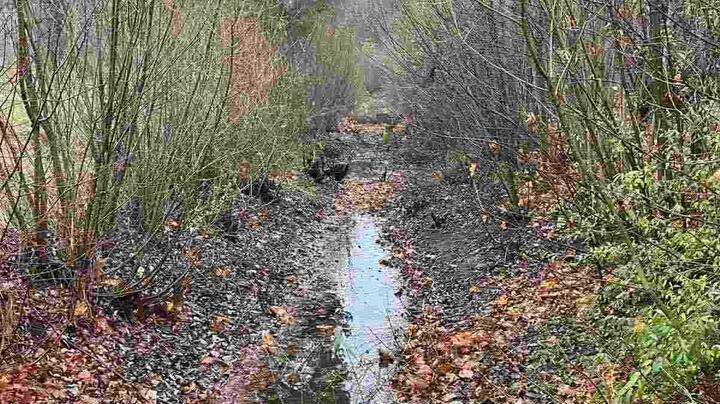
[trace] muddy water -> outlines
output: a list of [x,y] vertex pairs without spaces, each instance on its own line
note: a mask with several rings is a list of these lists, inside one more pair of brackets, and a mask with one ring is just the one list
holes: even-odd
[[350,393],[351,403],[389,403],[393,402],[389,383],[395,364],[380,360],[381,352],[394,352],[402,340],[403,323],[401,302],[395,294],[396,284],[395,270],[380,264],[380,260],[387,257],[388,253],[379,243],[378,225],[375,218],[368,216],[358,216],[351,235],[351,244],[344,271],[344,303],[347,326],[344,333],[336,334],[336,347],[345,359],[349,372],[345,385],[346,390]]

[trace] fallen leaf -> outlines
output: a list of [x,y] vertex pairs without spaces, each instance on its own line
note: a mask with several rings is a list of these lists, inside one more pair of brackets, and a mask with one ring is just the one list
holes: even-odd
[[431,174],[431,177],[432,181],[436,183],[440,183],[441,182],[443,178],[441,172],[437,171],[438,170],[433,170]]
[[379,349],[378,353],[379,353],[380,368],[381,367],[386,367],[394,362],[394,358],[391,352],[387,350],[383,349]]
[[508,303],[508,296],[504,294],[499,297],[495,299],[492,303],[493,305],[498,306],[506,306]]
[[87,383],[95,381],[94,377],[92,375],[89,371],[85,370],[84,370],[79,373],[78,373],[76,377],[78,381],[82,382]]
[[222,266],[224,267],[216,267],[211,270],[212,275],[219,278],[223,278],[223,279],[228,277],[232,271],[231,267],[226,266]]
[[334,334],[335,326],[333,325],[316,325],[315,327],[318,332],[325,335],[332,335]]
[[181,255],[187,259],[191,266],[196,267],[200,265],[201,261],[201,257],[200,250],[196,248],[183,248]]
[[298,349],[296,345],[292,343],[291,343],[287,345],[286,350],[287,355],[291,356],[295,356],[298,352]]
[[102,274],[105,267],[105,259],[101,258],[98,258],[95,262],[94,268],[96,272],[96,275],[100,275]]
[[300,377],[297,372],[293,372],[286,375],[286,379],[288,383],[293,384],[295,384],[299,382],[300,381]]
[[450,373],[453,369],[453,368],[452,364],[445,362],[436,366],[436,370],[440,375],[444,375]]
[[489,214],[486,210],[482,210],[480,213],[480,217],[483,222],[487,222],[487,221],[489,218]]
[[480,292],[480,288],[476,286],[472,286],[469,288],[469,292],[475,294]]
[[473,377],[474,376],[474,372],[470,369],[466,368],[462,368],[458,373],[458,376],[461,378],[465,379],[469,379]]
[[81,300],[77,300],[75,304],[75,305],[73,313],[75,317],[85,317],[89,312],[89,306],[85,302]]
[[219,315],[215,315],[210,318],[210,327],[209,325],[210,330],[217,332],[222,332],[226,329],[229,322],[229,321],[228,317],[223,316]]
[[267,331],[262,332],[262,339],[261,348],[266,352],[270,354],[274,354],[277,352],[277,348],[274,337]]
[[469,172],[471,177],[476,175],[478,168],[478,166],[476,162],[472,162],[469,166]]
[[111,278],[104,278],[101,282],[102,285],[112,287],[119,287],[122,283],[122,279],[118,277],[113,277]]
[[247,181],[249,178],[249,162],[245,160],[244,160],[240,163],[239,172],[239,176],[241,181]]
[[493,142],[488,143],[488,147],[492,154],[497,156],[500,149],[500,147],[497,143]]
[[270,306],[269,308],[271,312],[281,323],[291,325],[295,323],[295,319],[294,316],[290,315],[286,309],[280,306]]
[[169,220],[164,223],[164,229],[168,231],[171,230],[178,230],[180,227],[181,226],[179,222],[175,220]]

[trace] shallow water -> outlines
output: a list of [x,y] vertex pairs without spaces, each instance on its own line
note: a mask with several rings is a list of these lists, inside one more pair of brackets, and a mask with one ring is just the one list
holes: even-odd
[[345,386],[351,397],[352,403],[391,403],[392,398],[388,383],[394,366],[380,367],[379,350],[394,351],[401,337],[403,327],[401,302],[395,295],[395,269],[380,265],[379,261],[389,255],[378,242],[379,236],[375,219],[369,216],[359,216],[351,235],[351,247],[345,265],[344,297],[345,301],[345,315],[349,327],[344,334],[339,333],[336,337],[336,346],[344,358],[350,371]]

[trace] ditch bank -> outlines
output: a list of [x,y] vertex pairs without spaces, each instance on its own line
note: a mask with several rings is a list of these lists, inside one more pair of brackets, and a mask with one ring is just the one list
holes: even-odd
[[[501,402],[511,396],[533,401],[547,400],[563,384],[551,378],[559,372],[549,360],[541,369],[534,359],[547,341],[558,341],[559,354],[575,357],[593,351],[592,341],[566,337],[580,333],[583,326],[567,321],[544,325],[542,319],[553,316],[573,319],[582,309],[581,299],[594,287],[597,278],[574,267],[574,278],[568,276],[572,253],[552,239],[552,225],[527,219],[502,207],[503,188],[479,172],[479,181],[471,182],[466,164],[453,163],[412,136],[392,135],[387,142],[380,133],[333,133],[314,140],[324,143],[324,156],[329,164],[350,162],[350,169],[340,181],[331,178],[310,187],[311,181],[282,184],[271,202],[243,194],[211,229],[186,229],[170,223],[158,234],[148,235],[131,212],[122,217],[97,252],[102,257],[97,281],[101,288],[92,308],[76,308],[74,322],[63,316],[71,300],[62,287],[31,288],[27,294],[35,309],[19,320],[18,343],[6,351],[0,382],[0,402],[72,401],[177,402],[384,403],[417,399],[423,402],[465,402],[488,399]],[[113,298],[119,288],[149,279],[152,287],[124,303]]]

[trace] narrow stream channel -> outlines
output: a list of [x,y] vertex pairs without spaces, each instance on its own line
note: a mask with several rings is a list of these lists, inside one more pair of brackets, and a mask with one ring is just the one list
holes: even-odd
[[379,243],[377,219],[370,216],[358,216],[351,237],[351,247],[345,264],[344,279],[345,314],[348,326],[344,333],[339,332],[336,336],[336,347],[342,354],[348,366],[349,373],[345,387],[350,394],[351,403],[393,403],[389,382],[393,372],[395,363],[390,363],[389,357],[383,360],[382,352],[393,352],[402,340],[402,332],[404,326],[401,301],[395,294],[396,274],[394,269],[380,264],[381,259],[386,258],[388,254]]

